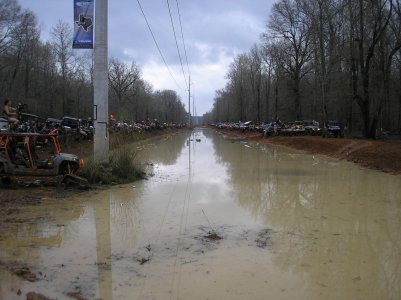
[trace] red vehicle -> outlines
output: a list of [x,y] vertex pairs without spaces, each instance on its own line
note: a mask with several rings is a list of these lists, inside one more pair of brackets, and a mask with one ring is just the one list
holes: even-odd
[[83,160],[74,154],[62,153],[60,144],[56,135],[52,132],[48,134],[0,132],[0,178],[10,178],[14,176],[55,177],[59,176],[59,182],[67,184],[73,182],[82,185],[87,185],[87,180],[76,175],[79,169],[83,167]]

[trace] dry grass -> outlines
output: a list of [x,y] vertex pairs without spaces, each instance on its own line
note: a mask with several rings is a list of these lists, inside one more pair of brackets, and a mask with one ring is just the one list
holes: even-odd
[[91,183],[111,184],[116,183],[128,183],[145,177],[145,173],[138,166],[135,160],[138,152],[136,151],[122,139],[114,140],[113,150],[110,155],[110,164],[103,164],[91,158],[86,160],[83,168],[80,172],[80,176],[84,177]]

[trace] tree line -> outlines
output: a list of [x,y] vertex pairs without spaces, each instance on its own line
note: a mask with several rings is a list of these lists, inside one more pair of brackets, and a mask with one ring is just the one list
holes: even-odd
[[307,119],[314,119],[324,123],[332,119],[340,121],[355,133],[361,132],[366,137],[374,139],[381,130],[400,132],[401,125],[401,1],[395,0],[279,0],[273,7],[260,41],[249,52],[240,54],[232,62],[226,76],[227,84],[223,89],[216,91],[213,108],[204,117],[208,122],[250,120],[260,122],[278,119],[289,121]]
[[[93,67],[92,50],[81,50],[77,51],[72,49],[72,41],[73,29],[69,24],[61,21],[54,25],[50,33],[49,41],[41,41],[38,20],[34,13],[21,7],[17,0],[0,0],[0,94],[3,100],[8,98],[12,100],[14,107],[18,102],[28,104],[28,112],[42,116],[59,118],[65,116],[71,116],[81,118],[93,117]],[[127,119],[137,121],[156,118],[163,122],[186,122],[187,116],[184,106],[176,92],[172,90],[155,90],[151,84],[143,79],[141,75],[141,68],[134,62],[128,64],[116,58],[110,58],[109,67],[109,112],[114,114],[118,119]]]

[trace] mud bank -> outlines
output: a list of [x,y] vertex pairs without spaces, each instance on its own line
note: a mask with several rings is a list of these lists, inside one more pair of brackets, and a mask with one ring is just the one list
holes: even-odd
[[256,133],[222,130],[217,130],[225,135],[245,138],[260,143],[277,145],[299,150],[304,151],[310,154],[319,154],[356,163],[364,167],[378,170],[396,175],[401,175],[401,142],[389,142],[360,139],[351,139],[323,138],[319,136],[306,136],[284,137],[283,136],[264,138],[261,134]]

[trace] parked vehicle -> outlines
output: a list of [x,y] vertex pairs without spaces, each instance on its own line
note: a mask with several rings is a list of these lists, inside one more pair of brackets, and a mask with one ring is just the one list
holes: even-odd
[[53,118],[47,118],[45,122],[45,124],[43,128],[38,132],[42,134],[47,134],[55,130],[55,129],[59,129],[62,127],[61,122],[62,124],[62,120]]
[[344,133],[342,125],[339,122],[335,121],[328,121],[326,125],[323,128],[322,136],[325,137],[335,137],[335,138],[339,137],[343,138],[344,137]]
[[75,154],[61,153],[61,147],[56,136],[52,134],[24,133],[20,133],[0,132],[0,178],[8,178],[12,176],[36,176],[41,177],[45,176],[49,177],[60,176],[60,182],[75,182],[83,185],[87,185],[87,180],[76,175],[78,170],[83,167],[83,160],[78,158]]
[[321,131],[320,127],[319,129],[319,124],[317,121],[313,120],[304,120],[303,123],[304,123],[305,133],[308,135],[320,135]]
[[240,122],[239,127],[240,130],[243,131],[243,132],[248,130],[253,123],[252,121],[248,121],[246,122]]
[[62,132],[63,134],[72,135],[76,137],[74,138],[78,140],[83,139],[88,139],[92,137],[93,135],[93,127],[92,130],[82,127],[81,120],[77,118],[70,117],[64,116],[66,117],[63,117],[61,125],[62,125]]
[[94,125],[92,120],[90,119],[80,119],[80,124],[81,134],[83,134],[87,139],[91,140],[93,139],[94,131]]
[[288,123],[284,123],[284,125],[281,131],[281,134],[287,136],[305,135],[305,130],[301,121],[296,121],[294,122]]
[[273,122],[265,125],[263,133],[264,137],[280,135],[282,128],[283,124],[280,122]]
[[295,121],[293,124],[293,135],[305,135],[306,132],[303,121]]
[[0,116],[0,132],[3,131],[7,131],[9,129],[8,118],[9,117],[6,117]]
[[63,116],[62,122],[61,124],[67,133],[79,133],[80,126],[80,122],[79,119],[65,116],[64,118]]
[[16,129],[17,130],[14,131],[23,133],[28,132],[34,133],[39,132],[45,127],[46,120],[43,118],[39,116],[32,114],[24,113],[20,113],[19,115],[19,119],[20,123]]

